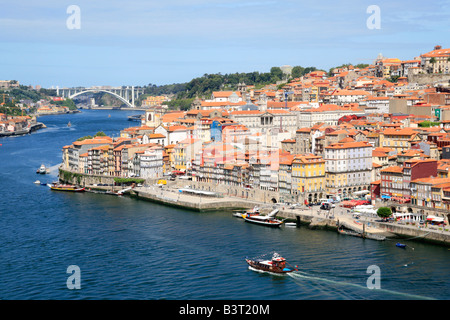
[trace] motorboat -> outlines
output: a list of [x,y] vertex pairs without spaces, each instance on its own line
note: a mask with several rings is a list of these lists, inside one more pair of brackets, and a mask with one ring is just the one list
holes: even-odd
[[243,217],[246,222],[273,227],[280,227],[284,220],[280,220],[275,218],[277,213],[279,212],[279,209],[274,209],[273,211],[266,215],[252,215],[246,214],[248,215],[243,215]]
[[56,183],[54,183],[50,185],[51,190],[60,191],[79,192],[84,192],[86,188],[82,187],[78,187],[74,185],[62,184]]
[[260,215],[256,216],[251,216],[247,215],[243,217],[246,222],[267,226],[272,227],[280,227],[283,222],[283,220],[279,220],[273,217],[263,216]]
[[396,246],[402,248],[406,248],[406,244],[398,243],[396,243]]
[[251,270],[261,272],[265,272],[279,274],[284,274],[289,273],[294,271],[298,271],[298,266],[293,267],[289,265],[289,268],[285,258],[281,257],[278,253],[274,253],[271,259],[266,260],[262,259],[251,259],[247,258],[245,259]]
[[44,164],[43,163],[37,171],[35,172],[41,174],[46,174],[47,172],[47,170]]
[[246,215],[254,216],[259,215],[260,215],[260,209],[256,206],[251,210],[245,212],[239,211],[237,211],[233,212],[232,216],[235,217],[242,218]]
[[42,183],[38,180],[37,180],[33,183],[36,184],[40,184]]

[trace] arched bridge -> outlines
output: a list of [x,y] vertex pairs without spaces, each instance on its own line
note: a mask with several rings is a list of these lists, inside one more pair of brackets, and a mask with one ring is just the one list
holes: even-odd
[[135,101],[138,97],[144,93],[144,88],[131,86],[114,87],[106,86],[102,86],[100,87],[91,87],[87,88],[83,87],[67,88],[56,88],[57,92],[57,96],[71,99],[88,92],[96,93],[100,92],[104,92],[112,95],[117,98],[128,106],[134,108],[135,106]]

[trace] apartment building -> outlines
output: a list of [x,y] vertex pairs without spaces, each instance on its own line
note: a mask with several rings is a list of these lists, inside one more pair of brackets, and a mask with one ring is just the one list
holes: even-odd
[[371,181],[372,161],[372,145],[365,141],[360,142],[348,142],[331,144],[325,148],[324,156],[326,176],[326,187],[327,193],[332,195],[349,196],[352,192],[364,190],[369,190]]
[[308,203],[317,202],[324,197],[326,189],[325,188],[325,161],[322,157],[311,154],[304,154],[302,155],[296,155],[292,162],[292,194],[296,195],[299,202],[305,202],[305,199]]

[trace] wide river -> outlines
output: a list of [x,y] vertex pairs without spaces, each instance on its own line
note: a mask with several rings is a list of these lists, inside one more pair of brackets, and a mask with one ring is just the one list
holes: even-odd
[[[39,117],[48,127],[26,136],[0,138],[0,214],[0,299],[102,299],[237,300],[355,300],[433,299],[446,300],[450,298],[450,251],[446,247],[405,240],[408,245],[406,249],[396,248],[394,240],[376,241],[340,235],[335,232],[283,227],[275,229],[250,224],[232,216],[230,212],[215,212],[201,213],[177,209],[130,198],[87,193],[80,194],[51,191],[48,187],[34,184],[34,180],[49,182],[57,180],[57,168],[61,162],[62,148],[80,137],[102,131],[111,136],[118,136],[120,130],[138,123],[127,121],[127,116],[140,113],[136,111],[84,110],[77,114]],[[248,270],[245,258],[266,255],[273,252],[281,253],[290,264],[299,266],[300,271],[284,276],[275,276]],[[68,273],[68,267],[76,265],[80,270],[72,275],[79,276],[80,289],[69,290],[67,282],[72,273]],[[37,175],[36,170],[42,163],[51,169],[50,175]]]

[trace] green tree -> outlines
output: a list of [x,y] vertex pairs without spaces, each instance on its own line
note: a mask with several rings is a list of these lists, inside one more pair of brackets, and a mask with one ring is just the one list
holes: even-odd
[[300,66],[297,66],[293,67],[291,74],[293,79],[301,77],[303,74],[304,76],[304,70],[306,70],[302,67]]
[[270,69],[270,73],[272,81],[273,82],[281,80],[283,76],[283,73],[280,67],[273,67]]
[[377,215],[382,218],[385,219],[391,216],[392,214],[392,212],[390,208],[386,207],[380,207],[377,211]]
[[88,135],[89,136],[85,136],[78,139],[75,141],[82,141],[88,139],[92,139],[92,136]]

